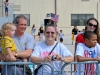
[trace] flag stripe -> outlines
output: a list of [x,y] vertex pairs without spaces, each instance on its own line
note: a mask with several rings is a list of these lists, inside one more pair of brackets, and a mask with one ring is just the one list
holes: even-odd
[[57,23],[58,23],[59,15],[58,15],[51,13],[51,20]]

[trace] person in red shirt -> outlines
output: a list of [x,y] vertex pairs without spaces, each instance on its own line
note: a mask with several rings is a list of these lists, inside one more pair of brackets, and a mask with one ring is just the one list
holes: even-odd
[[[85,31],[94,31],[92,32],[96,33],[97,37],[97,41],[100,45],[100,41],[99,28],[99,23],[95,18],[91,18],[87,20],[85,28]],[[75,54],[76,56],[76,47],[78,43],[85,43],[84,39],[83,35],[84,37],[84,33],[77,35],[76,39],[75,48],[74,57],[74,61],[77,61]],[[74,69],[75,69],[75,68],[74,67]]]

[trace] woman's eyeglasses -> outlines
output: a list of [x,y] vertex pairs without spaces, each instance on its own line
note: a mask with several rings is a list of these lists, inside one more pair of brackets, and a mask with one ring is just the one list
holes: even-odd
[[98,26],[91,23],[87,24],[92,27],[93,26],[95,28]]
[[51,33],[52,35],[56,33],[55,32],[46,32],[46,34],[50,34]]

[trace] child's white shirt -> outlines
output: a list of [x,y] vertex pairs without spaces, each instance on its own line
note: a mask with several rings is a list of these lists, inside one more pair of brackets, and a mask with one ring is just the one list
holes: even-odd
[[[95,47],[88,48],[85,44],[81,43],[79,43],[77,44],[76,53],[76,57],[78,55],[84,57],[91,58],[95,58],[99,56],[100,56],[100,45],[97,43]],[[84,75],[85,67],[84,63],[83,65],[82,63],[81,68],[77,63],[76,68],[76,69],[78,72],[75,72],[75,75]],[[94,63],[94,70],[96,70],[96,65]],[[90,70],[90,65],[88,65],[88,70]],[[81,74],[79,74],[79,68],[81,72]],[[97,74],[92,74],[95,75]],[[89,73],[89,75],[90,75],[90,74]]]

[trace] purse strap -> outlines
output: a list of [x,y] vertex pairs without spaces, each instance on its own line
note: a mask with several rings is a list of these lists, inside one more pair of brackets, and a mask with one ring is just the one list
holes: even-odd
[[[54,50],[58,43],[58,41],[56,44],[50,52],[49,54],[50,56],[53,50]],[[43,66],[41,65],[36,69],[38,70]]]

